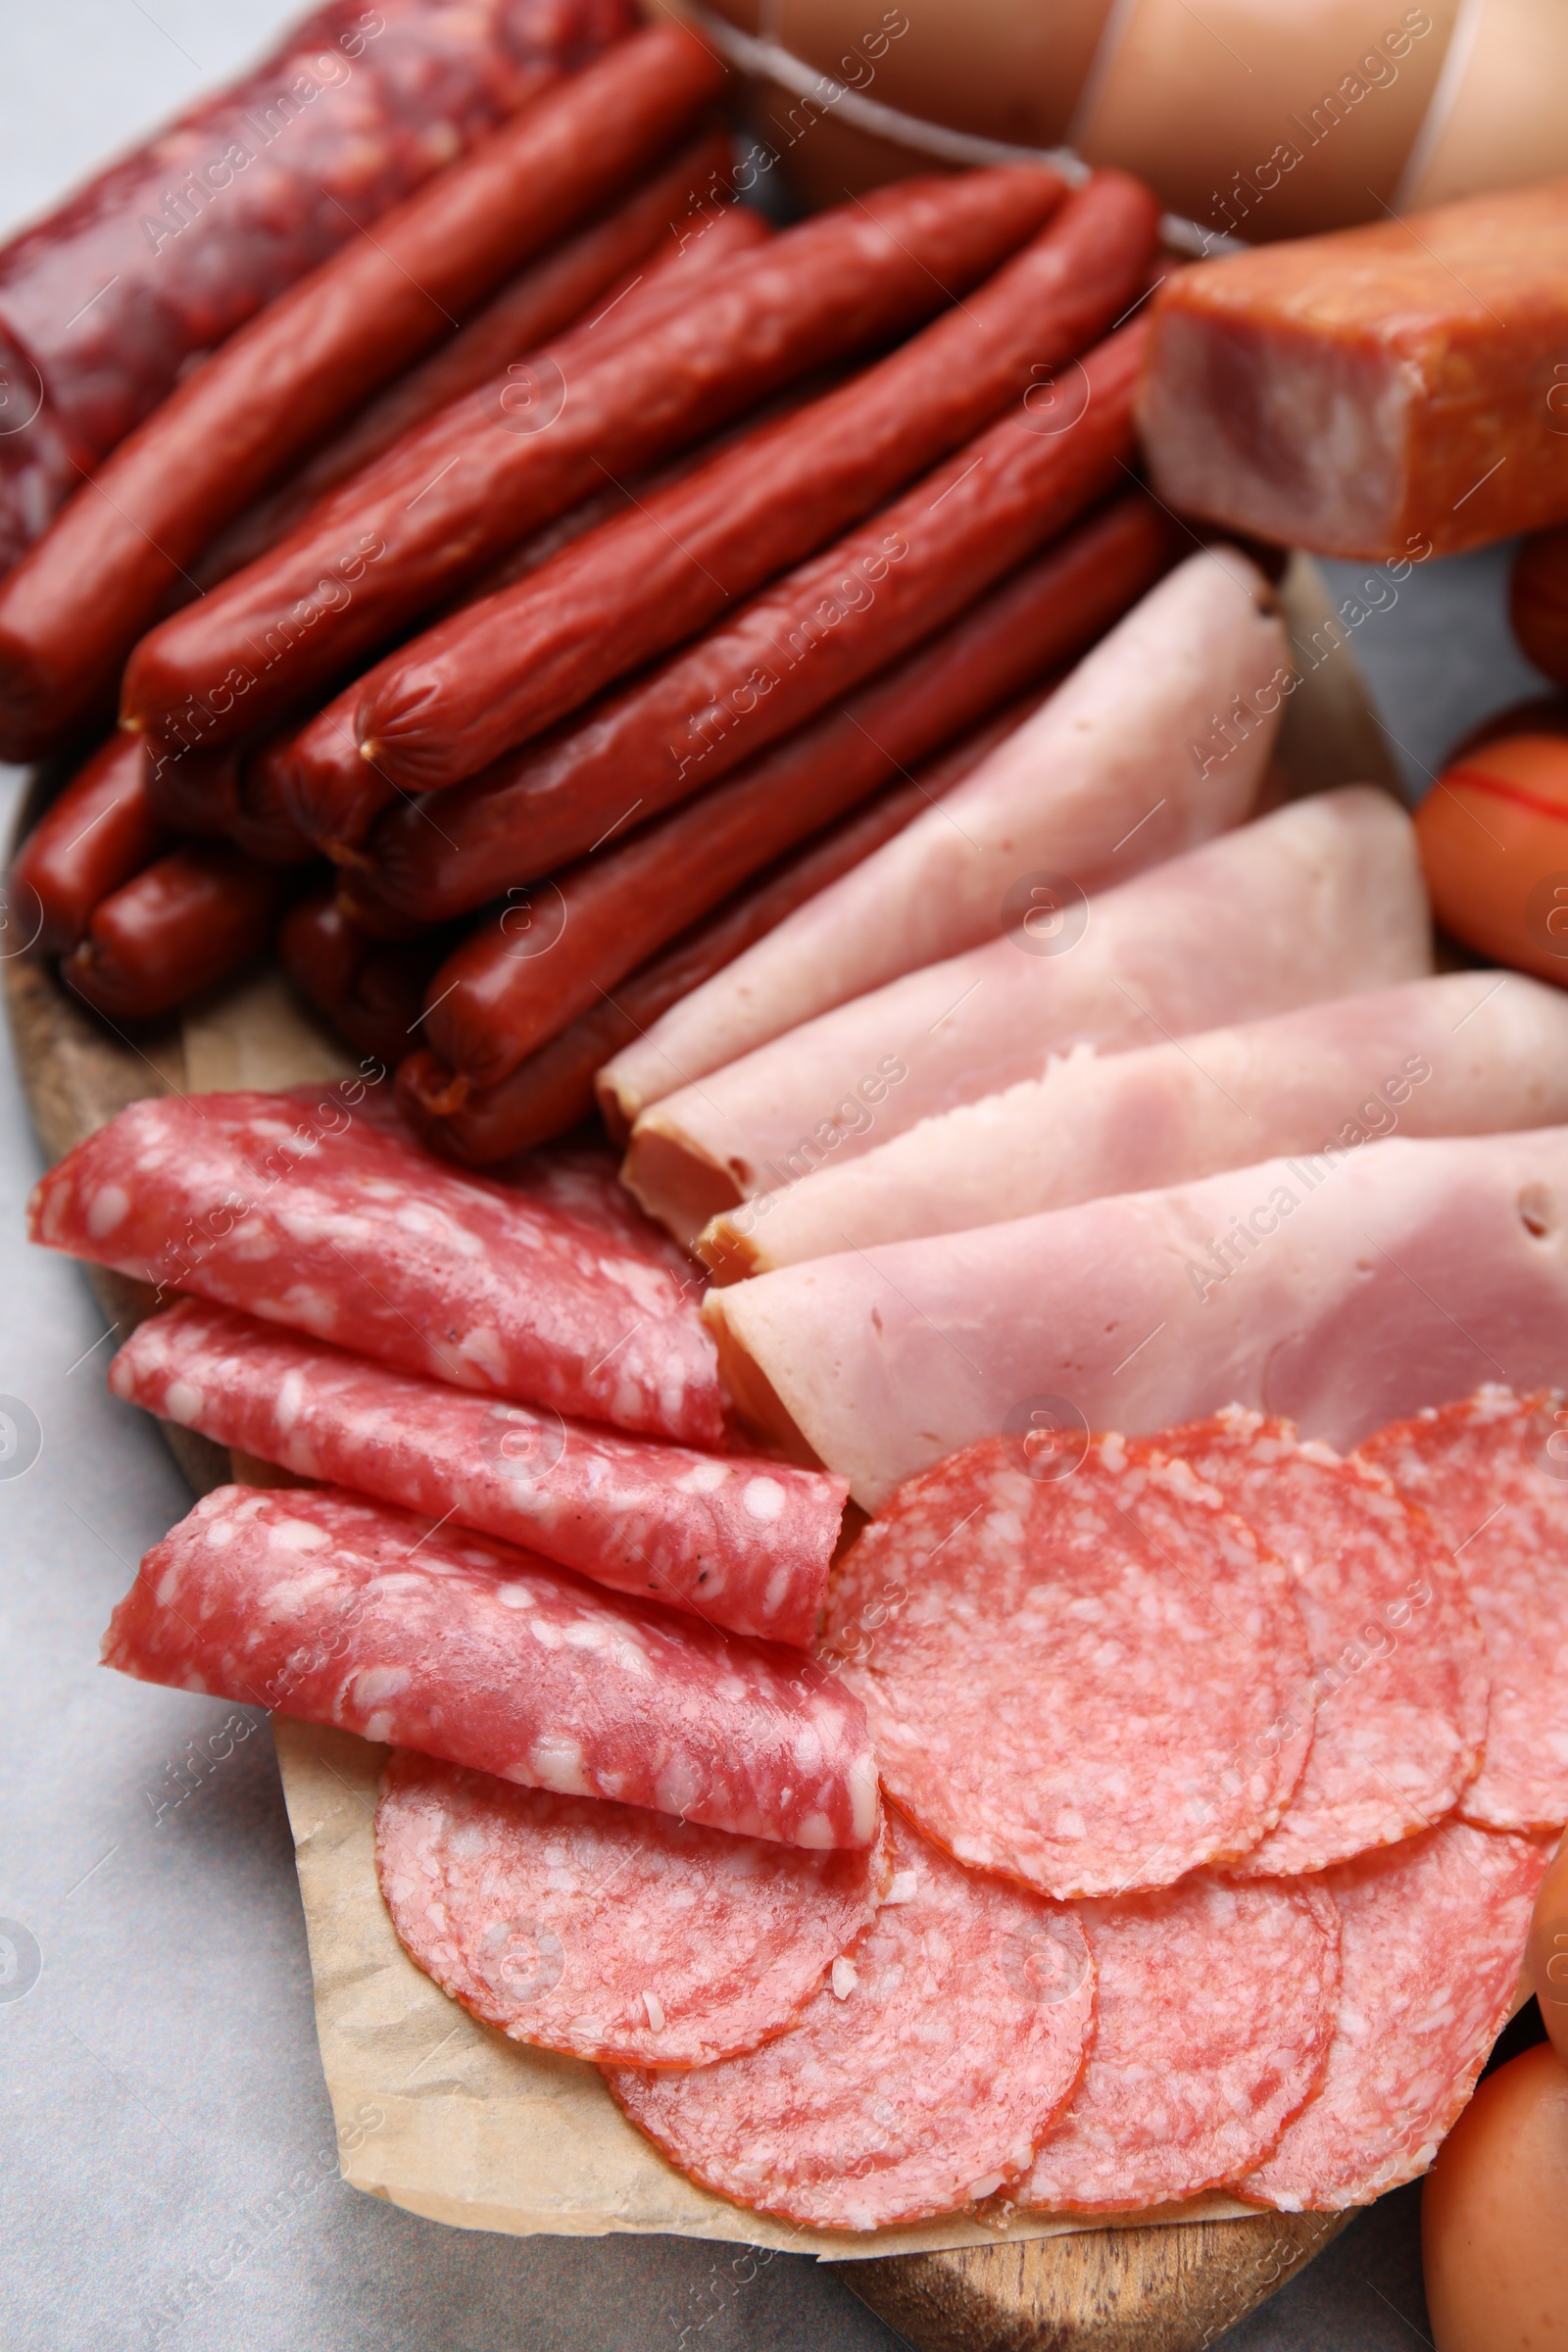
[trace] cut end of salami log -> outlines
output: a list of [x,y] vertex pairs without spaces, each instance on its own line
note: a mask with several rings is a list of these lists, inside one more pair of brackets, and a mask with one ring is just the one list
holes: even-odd
[[905,1485],[843,1560],[831,1597],[823,1646],[866,1703],[885,1787],[895,1804],[964,1864],[1008,1875],[1061,1899],[1171,1885],[1193,1869],[1247,1856],[1278,1822],[1303,1770],[1311,1738],[1305,1633],[1287,1570],[1186,1466],[1125,1442],[1023,1424],[1019,1435],[969,1447]]
[[804,1648],[813,1643],[848,1493],[841,1479],[739,1454],[711,1454],[618,1435],[602,1427],[421,1379],[196,1298],[142,1323],[114,1358],[108,1381],[115,1395],[261,1461],[517,1544],[615,1590],[673,1606],[712,1626]]
[[1554,408],[1554,369],[1568,341],[1568,180],[1483,195],[1412,217],[1255,250],[1178,273],[1157,300],[1141,417],[1155,487],[1175,507],[1263,538],[1331,555],[1408,564],[1493,541],[1568,515],[1568,448]]
[[1342,1974],[1336,2025],[1322,2084],[1264,2162],[1233,2182],[1238,2195],[1287,2211],[1337,2210],[1368,2202],[1425,2171],[1471,2094],[1492,2044],[1509,2014],[1536,1894],[1550,1855],[1550,1844],[1448,1822],[1390,1848],[1372,1852],[1327,1872],[1320,1883],[1340,1910]]
[[903,1822],[889,1822],[895,1884],[869,1928],[788,2032],[747,2056],[686,2073],[608,2070],[609,2086],[630,2120],[683,2171],[722,2196],[811,2228],[867,2230],[976,2205],[1018,2180],[1078,2078],[1095,2018],[1095,1964],[1073,1912],[959,1868]]
[[151,1283],[163,1294],[180,1290],[377,1357],[401,1370],[690,1445],[718,1446],[725,1432],[714,1351],[699,1320],[690,1281],[676,1277],[667,1258],[637,1250],[540,1198],[452,1169],[368,1109],[371,1089],[363,1079],[313,1097],[244,1092],[137,1101],[45,1174],[28,1202],[33,1240]]
[[607,1797],[739,1835],[815,1850],[873,1845],[880,1826],[876,1769],[860,1701],[821,1666],[778,1646],[741,1642],[670,1611],[628,1602],[528,1553],[335,1489],[264,1491],[224,1486],[209,1495],[144,1559],[136,1582],[113,1613],[103,1662],[139,1679],[278,1710],[564,1795]]
[[376,1817],[376,1875],[394,1926],[410,1956],[452,1997],[514,2039],[593,2060],[651,2069],[703,2067],[753,2049],[787,2029],[830,1967],[870,1924],[888,1878],[880,1850],[866,1847],[813,1854],[615,1803],[517,1786],[401,1748],[387,1760]]

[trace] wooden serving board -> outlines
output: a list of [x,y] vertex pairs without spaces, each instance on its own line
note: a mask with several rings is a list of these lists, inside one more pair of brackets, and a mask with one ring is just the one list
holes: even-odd
[[[1202,2352],[1303,2266],[1346,2226],[1352,2215],[1261,2215],[1078,2229],[1064,2234],[850,2259],[839,2266],[846,2283],[920,2352]],[[7,1009],[34,1124],[49,1158],[57,1158],[132,1099],[215,1081],[187,1068],[183,1033],[176,1022],[123,1036],[100,1022],[65,992],[46,965],[22,956],[3,963]],[[198,1494],[237,1475],[254,1481],[262,1465],[232,1464],[226,1450],[192,1433],[164,1425],[172,1451]],[[123,1336],[152,1308],[147,1287],[99,1268],[85,1269],[106,1315]],[[487,2221],[471,2208],[439,2216],[488,2227],[551,2227],[549,2222]],[[284,1756],[286,1791],[298,1826],[301,1764]],[[417,2200],[368,2177],[358,2183],[420,2209]],[[23,829],[47,796],[39,786],[21,813]],[[323,1040],[321,1076],[330,1070],[332,1051]],[[245,994],[229,992],[225,1003],[245,1006]],[[514,2046],[499,2045],[514,2063]]]

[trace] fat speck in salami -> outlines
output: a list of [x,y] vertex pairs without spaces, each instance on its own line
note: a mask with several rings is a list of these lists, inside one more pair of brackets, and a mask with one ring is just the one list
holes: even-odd
[[832,1964],[872,1919],[881,1871],[869,1848],[810,1853],[610,1802],[519,1787],[400,1748],[385,1767],[376,1821],[377,1877],[395,1928],[411,1957],[452,1996],[514,2039],[599,2060],[649,2068],[698,2068],[754,2048],[786,2028]]

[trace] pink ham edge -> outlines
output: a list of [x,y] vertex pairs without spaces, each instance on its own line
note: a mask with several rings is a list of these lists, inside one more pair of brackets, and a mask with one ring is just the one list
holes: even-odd
[[1293,1419],[1303,1433],[1346,1450],[1389,1421],[1468,1393],[1500,1370],[1522,1391],[1561,1379],[1568,1311],[1568,1127],[1486,1138],[1370,1142],[1333,1156],[1302,1154],[1162,1190],[1119,1196],[990,1227],[814,1260],[710,1293],[706,1303],[733,1395],[755,1424],[849,1478],[853,1498],[874,1511],[903,1479],[1003,1427],[1008,1415],[1040,1400],[1076,1426],[1152,1434],[1235,1403]]
[[398,1936],[413,1960],[452,1997],[514,2039],[593,2060],[653,2067],[705,2066],[755,2047],[787,2028],[834,1961],[869,1924],[887,1881],[883,1854],[869,1847],[811,1853],[605,1801],[533,1790],[401,1748],[385,1764],[375,1824],[377,1880]]
[[665,1603],[733,1632],[807,1647],[812,1642],[842,1522],[847,1484],[828,1475],[736,1454],[711,1455],[610,1433],[603,1428],[424,1380],[194,1298],[139,1326],[110,1366],[109,1386],[122,1399],[313,1481],[348,1488],[445,1523],[448,1519],[534,1551],[614,1590]]
[[1057,892],[1063,910],[1028,933],[1024,899],[1012,907],[1008,934],[870,991],[670,1096],[638,1120],[625,1166],[626,1180],[646,1207],[681,1239],[731,1200],[786,1191],[821,1165],[845,1163],[918,1122],[1045,1071],[1049,1057],[1085,1043],[1108,1054],[1430,972],[1430,917],[1410,821],[1388,795],[1353,786],[1293,805],[1088,900]]
[[1305,1766],[1279,1823],[1232,1871],[1248,1878],[1297,1877],[1410,1836],[1449,1814],[1475,1772],[1487,1722],[1487,1676],[1481,1633],[1450,1553],[1424,1514],[1411,1511],[1385,1477],[1316,1442],[1299,1443],[1290,1425],[1231,1407],[1210,1420],[1167,1430],[1146,1444],[1151,1455],[1173,1458],[1213,1489],[1291,1571],[1312,1656],[1310,1746]]
[[1431,1517],[1453,1553],[1478,1615],[1492,1680],[1482,1768],[1460,1802],[1464,1817],[1485,1827],[1516,1830],[1560,1829],[1568,1818],[1568,1728],[1562,1703],[1568,1671],[1568,1405],[1558,1391],[1521,1396],[1491,1384],[1472,1396],[1377,1432],[1363,1444],[1362,1454]]
[[1568,994],[1518,974],[1449,973],[1107,1055],[1076,1052],[1034,1078],[922,1122],[844,1165],[826,1164],[806,1183],[710,1223],[698,1246],[720,1279],[862,1248],[1046,1212],[1099,1197],[1192,1180],[1271,1155],[1349,1145],[1396,1133],[1425,1137],[1508,1131],[1568,1120]]
[[1200,1872],[1173,1888],[1076,1906],[1097,1964],[1097,2028],[1084,2074],[1066,2109],[1038,2147],[1031,2172],[1013,2193],[1024,2209],[1120,2210],[1182,2200],[1215,2185],[1269,2152],[1286,2125],[1318,2085],[1327,2063],[1339,1982],[1339,1920],[1333,1900],[1312,1884],[1236,1886]]
[[859,2231],[944,2213],[986,2200],[1028,2169],[1034,2146],[1073,2090],[1094,2025],[1094,1965],[1076,1916],[1018,1887],[962,1870],[897,1817],[889,1816],[894,1885],[870,1927],[787,2032],[745,2057],[684,2073],[606,2069],[608,2084],[629,2118],[689,2177],[740,2204],[814,2227]]
[[[1070,873],[1087,890],[1102,889],[1236,824],[1251,809],[1276,730],[1289,650],[1264,577],[1233,549],[1197,554],[1146,596],[1077,665],[1047,707],[1006,738],[948,799],[809,902],[664,1015],[608,1064],[600,1082],[627,1127],[655,1102],[808,1019],[920,965],[959,953],[1002,931],[1002,901],[1019,873],[1038,866]],[[1203,762],[1188,747],[1210,736],[1214,713],[1238,704],[1256,716],[1233,749]]]
[[509,1544],[431,1528],[422,1518],[335,1490],[254,1491],[227,1486],[207,1496],[146,1558],[105,1635],[103,1662],[139,1679],[270,1708],[565,1794],[605,1796],[743,1835],[814,1849],[872,1844],[880,1822],[876,1773],[860,1702],[817,1663],[773,1645],[744,1642],[654,1605],[637,1606]]
[[1320,1882],[1340,1910],[1342,1976],[1335,2031],[1323,2082],[1267,2159],[1233,2181],[1239,2195],[1285,2211],[1337,2210],[1368,2202],[1425,2171],[1470,2096],[1490,2049],[1510,2011],[1536,1895],[1551,1845],[1452,1822],[1330,1870]]
[[689,1291],[666,1268],[547,1203],[455,1169],[340,1101],[309,1110],[296,1096],[240,1092],[136,1101],[42,1177],[27,1204],[31,1238],[173,1292],[181,1290],[364,1351],[404,1370],[699,1446],[719,1444],[724,1424],[713,1352]]

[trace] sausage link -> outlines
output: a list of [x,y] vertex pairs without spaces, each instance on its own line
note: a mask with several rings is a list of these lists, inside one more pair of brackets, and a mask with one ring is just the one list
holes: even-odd
[[156,819],[165,830],[180,837],[224,838],[237,809],[239,773],[247,748],[242,742],[219,747],[215,750],[172,753],[140,737],[147,747],[146,791]]
[[281,878],[226,843],[182,845],[160,858],[97,906],[85,935],[61,965],[63,979],[95,1009],[115,1019],[138,1019],[166,1011],[246,962],[270,938]]
[[299,827],[278,787],[276,772],[264,759],[254,756],[241,763],[234,806],[225,828],[228,837],[247,855],[270,866],[294,866],[310,862],[317,855],[315,846]]
[[71,950],[82,936],[95,906],[152,861],[163,846],[163,830],[148,801],[145,748],[133,738],[112,736],[73,777],[28,835],[13,863],[8,888],[10,927],[19,934],[15,944],[52,955]]
[[[241,80],[208,95],[0,249],[0,371],[13,390],[0,446],[0,573],[16,562],[80,481],[172,388],[186,363],[211,352],[261,309],[557,77],[631,28],[628,0],[469,0],[458,9],[447,0],[335,0],[288,28],[278,46]],[[38,400],[32,419],[17,415],[17,398]]]
[[345,998],[372,943],[344,916],[329,891],[301,899],[285,914],[277,933],[277,954],[285,974],[309,1003],[330,1017]]
[[[1024,696],[957,746],[768,869],[617,986],[614,993],[570,1023],[494,1087],[473,1092],[449,1118],[427,1109],[427,1098],[440,1096],[450,1077],[426,1047],[406,1057],[398,1069],[398,1098],[408,1119],[432,1147],[468,1165],[491,1165],[568,1131],[594,1112],[596,1075],[610,1059],[678,1001],[721,969],[798,907],[864,858],[956,782],[1036,707],[1039,697]],[[616,1141],[624,1141],[610,1101],[600,1105]]]
[[1106,331],[1136,294],[1158,237],[1158,205],[1150,191],[1121,172],[1102,173],[1069,200],[1047,230],[983,287],[858,379],[742,442],[682,482],[585,538],[519,586],[471,605],[386,658],[363,682],[355,735],[378,768],[409,789],[450,785],[581,706],[594,693],[696,633],[733,603],[842,532],[982,429],[1007,405],[1049,388],[1058,369]]
[[[402,375],[283,485],[249,509],[205,552],[194,574],[208,588],[254,560],[286,534],[317,502],[431,416],[531,351],[574,326],[602,295],[623,312],[633,270],[650,287],[688,251],[677,239],[684,230],[692,253],[710,267],[716,247],[728,258],[728,236],[697,238],[692,223],[725,222],[737,208],[709,212],[723,202],[731,169],[728,142],[720,132],[707,132],[684,148],[674,162],[615,211],[522,271],[436,352]],[[758,215],[747,214],[759,236],[767,233]]]
[[278,956],[291,981],[358,1053],[371,1054],[391,1069],[407,1055],[431,969],[442,954],[443,942],[434,936],[394,948],[360,934],[327,895],[300,902],[285,917],[278,934]]
[[[668,23],[635,35],[484,140],[473,152],[279,298],[182,381],[158,412],[121,447],[0,589],[0,757],[34,757],[109,691],[121,662],[208,541],[294,460],[323,438],[368,396],[444,337],[454,319],[653,160],[723,78],[710,53],[685,29]],[[305,595],[318,598],[375,559],[373,543],[352,533],[307,582]],[[204,681],[225,704],[233,733],[251,722],[230,662]]]
[[[897,663],[868,689],[749,762],[729,778],[613,848],[590,857],[548,882],[509,894],[507,905],[478,927],[432,977],[424,1039],[453,1074],[433,1108],[460,1102],[468,1088],[492,1086],[624,976],[765,863],[983,714],[997,701],[998,640],[1033,674],[1082,648],[1103,623],[1081,590],[1102,565],[1074,552],[1056,562],[1055,630],[1047,629],[1037,583],[1029,600],[1034,626],[1026,634],[999,632],[991,613]],[[1160,567],[1168,532],[1139,498],[1136,520],[1111,526],[1143,554],[1134,575]],[[975,640],[989,633],[994,646],[991,675],[973,657]],[[1132,565],[1117,574],[1118,598]],[[1002,691],[1023,683],[1015,670]]]
[[[359,857],[366,893],[398,913],[431,921],[579,858],[632,808],[644,818],[681,799],[807,719],[938,628],[1122,474],[1129,450],[1137,334],[1125,329],[1085,363],[1097,397],[1070,430],[1040,440],[1009,418],[970,445],[907,499],[827,556],[811,562],[648,676],[462,785],[386,813]],[[339,715],[335,738],[319,722],[295,742],[289,759],[297,811],[309,780],[326,775],[368,797],[352,765]],[[825,598],[836,593],[835,619],[824,622]],[[321,807],[314,798],[301,812],[307,824]],[[361,760],[370,786],[382,780]]]
[[[1039,172],[1011,170],[902,182],[796,227],[730,265],[652,330],[563,369],[547,352],[527,375],[510,374],[442,412],[317,507],[280,547],[153,631],[137,646],[122,686],[126,719],[168,739],[184,730],[214,741],[246,721],[228,678],[243,679],[247,710],[274,709],[392,639],[401,628],[487,569],[519,539],[612,479],[651,466],[818,365],[929,318],[951,291],[968,289],[1032,233],[1054,201],[1054,184]],[[322,594],[345,551],[363,548],[350,592]]]

